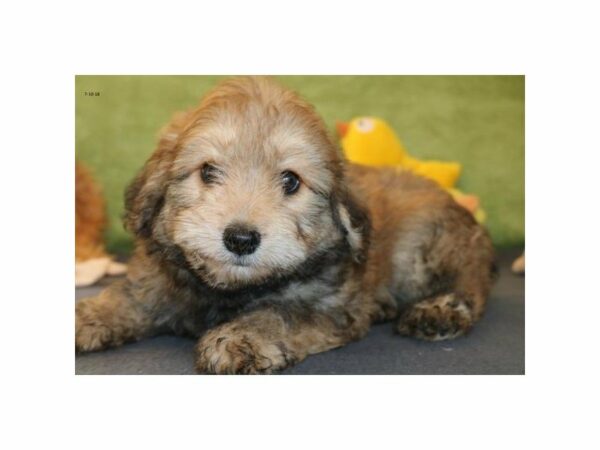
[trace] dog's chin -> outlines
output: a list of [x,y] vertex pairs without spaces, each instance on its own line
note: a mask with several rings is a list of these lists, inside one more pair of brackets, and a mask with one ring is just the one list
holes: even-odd
[[236,290],[248,287],[259,286],[277,277],[277,271],[269,270],[255,265],[241,259],[226,263],[212,263],[205,264],[199,275],[206,284],[215,289],[224,290]]

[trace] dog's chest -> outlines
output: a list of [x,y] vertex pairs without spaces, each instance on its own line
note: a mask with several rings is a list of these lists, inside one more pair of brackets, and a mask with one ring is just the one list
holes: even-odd
[[201,333],[206,330],[232,320],[241,314],[264,308],[275,308],[285,316],[285,311],[294,311],[305,310],[306,314],[324,308],[330,307],[335,303],[340,286],[329,277],[320,277],[310,280],[296,281],[276,286],[265,285],[231,291],[219,290],[205,290],[201,292],[197,292],[193,299],[194,319],[193,327],[196,328],[195,334]]

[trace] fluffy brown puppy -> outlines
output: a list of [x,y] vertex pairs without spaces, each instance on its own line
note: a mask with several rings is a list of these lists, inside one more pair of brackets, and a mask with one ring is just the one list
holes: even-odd
[[265,78],[242,78],[224,82],[204,98],[198,108],[177,116],[163,132],[157,149],[127,191],[125,225],[138,239],[127,279],[106,289],[97,297],[80,301],[76,307],[76,350],[85,351],[99,350],[164,332],[198,336],[196,367],[202,373],[267,373],[287,367],[311,354],[338,347],[364,336],[373,322],[395,318],[398,333],[430,340],[453,338],[466,332],[481,315],[491,285],[493,251],[489,237],[468,212],[432,182],[407,173],[347,165],[312,107],[292,92]]

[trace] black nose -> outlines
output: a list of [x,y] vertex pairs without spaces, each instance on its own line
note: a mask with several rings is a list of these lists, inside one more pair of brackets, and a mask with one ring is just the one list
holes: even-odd
[[251,254],[257,249],[260,243],[261,237],[259,232],[245,225],[239,224],[229,225],[224,231],[223,238],[225,246],[231,252],[241,256]]

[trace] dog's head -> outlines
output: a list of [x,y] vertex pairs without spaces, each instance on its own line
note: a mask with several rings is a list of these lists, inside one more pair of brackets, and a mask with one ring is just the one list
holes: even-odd
[[308,263],[313,265],[319,257],[345,249],[358,262],[364,256],[369,221],[363,209],[354,202],[345,185],[343,156],[329,136],[323,123],[312,107],[293,93],[269,79],[252,77],[231,80],[221,84],[205,97],[198,108],[175,117],[163,132],[158,148],[126,192],[125,226],[138,237],[168,248],[177,248],[185,258],[187,266],[213,287],[234,288],[257,284],[292,273]]

